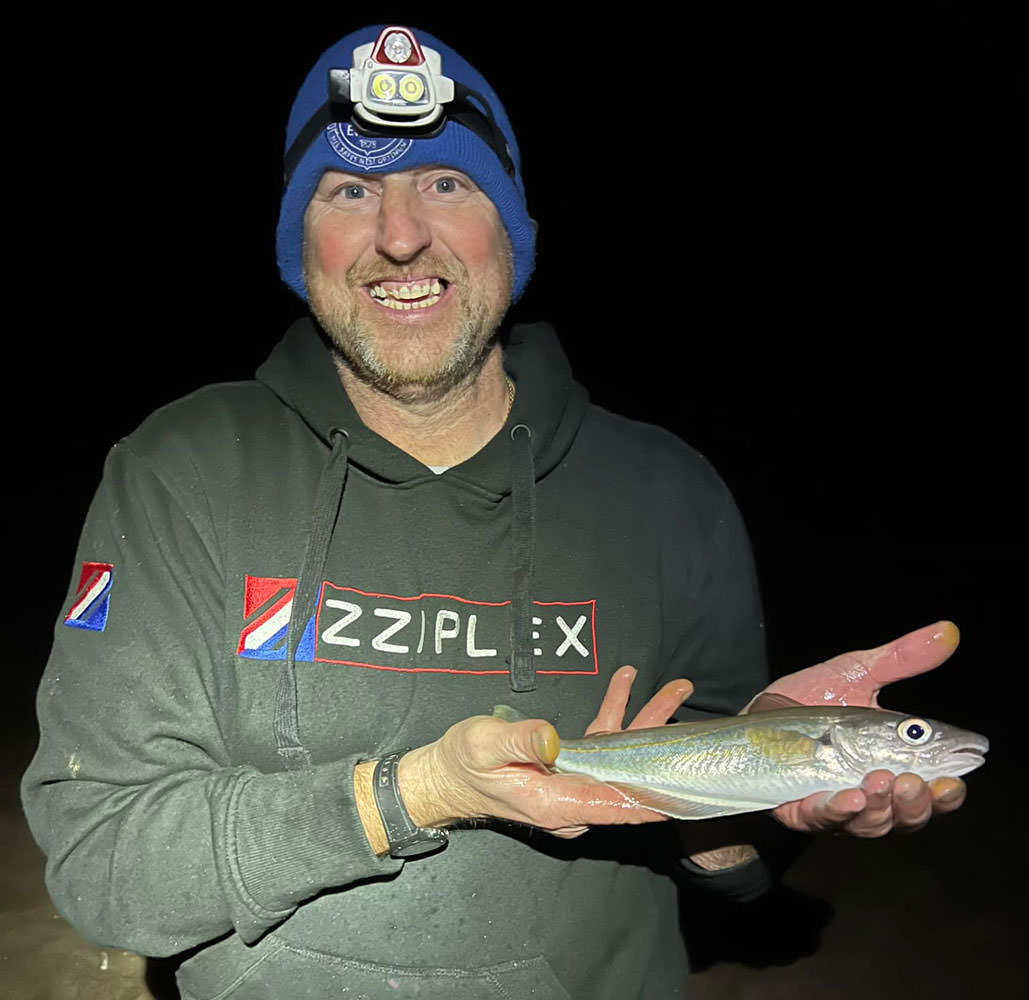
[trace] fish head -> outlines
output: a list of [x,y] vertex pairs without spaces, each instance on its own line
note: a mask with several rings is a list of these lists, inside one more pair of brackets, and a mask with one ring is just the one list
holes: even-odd
[[855,710],[842,716],[830,729],[828,735],[833,747],[854,769],[866,774],[873,770],[885,769],[897,774],[904,772],[914,773],[926,780],[943,777],[959,777],[984,764],[990,741],[982,735],[930,719],[886,711]]

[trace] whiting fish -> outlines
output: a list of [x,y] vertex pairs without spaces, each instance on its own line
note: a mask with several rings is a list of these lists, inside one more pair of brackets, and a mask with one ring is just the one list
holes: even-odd
[[[799,707],[562,740],[554,771],[585,775],[612,786],[629,799],[651,809],[679,819],[700,819],[766,809],[821,791],[835,791],[859,786],[865,775],[877,769],[914,773],[926,780],[963,775],[982,765],[990,742],[983,736],[932,720],[889,711],[848,707]],[[495,706],[494,715],[512,722],[525,717],[507,706]]]

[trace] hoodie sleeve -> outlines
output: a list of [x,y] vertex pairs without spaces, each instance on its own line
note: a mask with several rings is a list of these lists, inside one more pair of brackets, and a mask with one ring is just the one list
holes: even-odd
[[107,591],[92,599],[76,573],[38,694],[40,746],[23,780],[23,802],[32,832],[47,856],[46,883],[57,908],[87,939],[153,956],[171,955],[234,930],[248,943],[289,916],[303,900],[324,889],[397,872],[402,863],[374,856],[366,841],[353,797],[352,773],[357,755],[294,772],[268,773],[234,763],[227,748],[224,717],[218,710],[227,694],[219,670],[225,630],[220,552],[202,490],[187,476],[173,489],[124,442],[113,449],[82,533],[77,560],[96,576],[111,573]]

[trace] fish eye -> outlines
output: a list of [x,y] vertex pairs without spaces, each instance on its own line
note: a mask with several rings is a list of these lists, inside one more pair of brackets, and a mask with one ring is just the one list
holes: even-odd
[[913,746],[922,746],[932,738],[933,732],[932,726],[926,720],[915,718],[905,720],[898,725],[897,730],[899,736],[906,743]]

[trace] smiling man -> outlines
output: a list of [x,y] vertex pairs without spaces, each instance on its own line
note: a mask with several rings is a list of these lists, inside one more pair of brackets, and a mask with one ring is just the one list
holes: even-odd
[[349,372],[375,390],[405,403],[436,402],[478,380],[489,357],[493,359],[486,376],[503,388],[498,329],[510,301],[513,275],[510,246],[501,220],[491,201],[468,176],[451,168],[425,167],[378,176],[327,170],[322,176],[304,216],[304,282],[311,310],[340,353],[345,379]]
[[455,465],[483,446],[502,427],[514,389],[503,370],[499,327],[510,302],[514,273],[509,239],[493,203],[468,175],[450,168],[428,166],[380,175],[358,175],[330,169],[323,173],[303,217],[303,281],[311,311],[338,352],[336,361],[344,386],[365,423],[433,469]]
[[[501,327],[532,273],[536,230],[527,212],[518,145],[501,103],[481,75],[440,41],[400,25],[356,31],[326,51],[300,88],[287,128],[286,180],[276,241],[281,276],[307,308],[251,382],[210,386],[158,412],[113,449],[82,533],[79,556],[39,697],[41,746],[24,780],[25,808],[47,857],[47,884],[61,912],[89,939],[154,956],[181,956],[178,979],[184,999],[378,997],[620,1000],[680,996],[687,986],[673,875],[743,899],[764,890],[769,879],[751,847],[726,842],[684,849],[677,824],[604,784],[551,770],[563,735],[647,726],[738,711],[767,683],[761,611],[747,536],[728,490],[702,456],[669,434],[590,406],[549,326]],[[863,837],[916,826],[962,802],[963,784],[878,772],[857,788],[785,804],[776,816],[796,830],[839,828]],[[850,654],[776,681],[770,690],[799,702],[873,705],[882,684],[937,666],[957,645],[954,627],[942,622],[870,652]],[[487,713],[506,702],[528,718],[510,723]]]

